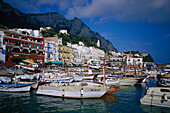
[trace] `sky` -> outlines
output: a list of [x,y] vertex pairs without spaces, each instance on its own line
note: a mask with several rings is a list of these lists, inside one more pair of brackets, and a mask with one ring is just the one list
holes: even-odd
[[4,2],[8,3],[14,7],[14,8],[18,8],[21,12],[26,13],[37,13],[56,12],[61,13],[66,19],[70,20],[77,16],[80,19],[92,30],[98,33],[110,41],[114,46],[116,48],[121,52],[132,51],[138,51],[142,53],[149,54],[153,57],[156,63],[170,63],[170,0],[4,0]]

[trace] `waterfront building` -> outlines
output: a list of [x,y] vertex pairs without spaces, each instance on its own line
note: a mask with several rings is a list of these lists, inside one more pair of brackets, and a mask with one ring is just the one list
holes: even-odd
[[57,52],[58,54],[57,47],[57,43],[55,41],[51,41],[45,40],[45,62],[50,61],[58,61],[58,57],[56,56],[58,56]]
[[119,57],[123,56],[121,53],[113,51],[109,51],[110,54],[114,57]]
[[125,60],[121,57],[111,57],[109,60],[109,61],[111,64],[111,66],[117,66],[118,67],[123,66],[123,61]]
[[73,48],[74,48],[75,53],[74,58],[74,63],[84,64],[85,63],[90,59],[98,59],[98,60],[104,57],[105,53],[104,51],[94,47],[88,47],[84,46],[84,43],[83,42],[79,42],[79,44],[69,44],[67,45]]
[[143,65],[143,58],[142,57],[138,57],[136,58],[127,56],[126,59],[127,57],[126,64],[129,65],[135,65],[133,64],[138,65]]
[[42,38],[42,35],[39,30],[25,29],[18,28],[20,29],[15,28],[13,29],[9,29],[9,31],[17,32],[18,33],[27,35],[35,37]]
[[73,54],[74,50],[73,48],[65,45],[59,45],[58,48],[58,55],[59,61],[69,62],[73,62],[72,61],[74,57],[73,55],[75,54]]
[[103,50],[93,47],[88,47],[90,48],[90,52],[92,55],[92,59],[100,59],[104,57],[105,56],[105,52]]
[[27,34],[23,34],[23,32],[16,32],[19,30],[10,30],[12,31],[0,29],[0,35],[1,47],[0,45],[1,50],[1,54],[3,54],[1,58],[5,63],[6,66],[12,66],[15,64],[12,62],[12,58],[19,57],[23,57],[28,59],[32,59],[35,62],[40,63],[44,65],[44,39],[37,35],[39,37],[29,35]]
[[49,37],[45,38],[45,62],[50,61],[59,61],[59,57],[57,56],[59,56],[59,52],[58,51],[59,45],[62,45],[62,38],[58,38],[58,36],[56,35],[53,37]]

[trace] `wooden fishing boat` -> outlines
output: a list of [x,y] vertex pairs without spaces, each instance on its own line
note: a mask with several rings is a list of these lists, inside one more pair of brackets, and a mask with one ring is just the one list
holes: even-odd
[[38,88],[39,82],[31,82],[33,81],[26,82],[22,81],[24,82],[18,82],[18,84],[24,84],[22,85],[26,84],[24,85],[30,85],[32,89],[36,90]]
[[20,92],[29,92],[31,87],[30,85],[26,85],[16,84],[17,85],[13,84],[0,84],[0,91],[3,92],[17,92],[15,93]]
[[38,90],[37,90],[36,94],[40,95],[44,95],[60,97],[69,98],[99,98],[106,93],[106,92],[109,88],[107,86],[99,84],[83,82],[77,82],[75,83],[71,83],[67,85],[61,85],[57,83],[53,83],[45,85],[39,86]]

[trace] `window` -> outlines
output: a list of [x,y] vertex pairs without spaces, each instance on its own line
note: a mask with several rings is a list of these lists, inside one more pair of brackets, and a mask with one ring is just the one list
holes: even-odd
[[47,46],[50,47],[50,43],[47,43]]
[[47,57],[48,58],[50,58],[50,54],[48,52]]
[[29,47],[32,47],[32,45],[33,44],[29,43]]
[[39,49],[39,45],[37,45],[37,49]]
[[10,48],[7,48],[6,51],[9,52],[10,52]]
[[34,44],[34,48],[36,48],[36,44]]
[[42,49],[42,45],[40,45],[40,49]]
[[16,46],[20,46],[20,41],[16,41],[16,45],[15,43]]
[[24,46],[28,46],[28,42],[27,44],[26,41]]

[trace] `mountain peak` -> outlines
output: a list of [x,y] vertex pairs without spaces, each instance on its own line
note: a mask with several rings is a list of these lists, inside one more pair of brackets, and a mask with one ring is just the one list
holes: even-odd
[[84,23],[77,17],[76,17],[72,20],[68,20],[61,15],[60,13],[54,12],[43,13],[35,14],[25,14],[21,12],[17,9],[6,3],[2,3],[4,2],[1,0],[2,4],[1,3],[2,9],[0,9],[0,15],[1,19],[0,20],[0,24],[1,24],[10,28],[25,28],[34,29],[38,29],[41,27],[51,27],[56,31],[58,32],[59,30],[64,29],[68,30],[69,35],[70,34],[77,35],[81,37],[86,37],[93,38],[97,41],[98,40],[100,40],[101,44],[101,47],[105,48],[109,51],[117,51],[119,50],[115,49],[111,42],[108,40],[107,40],[99,34],[95,32],[94,32]]

